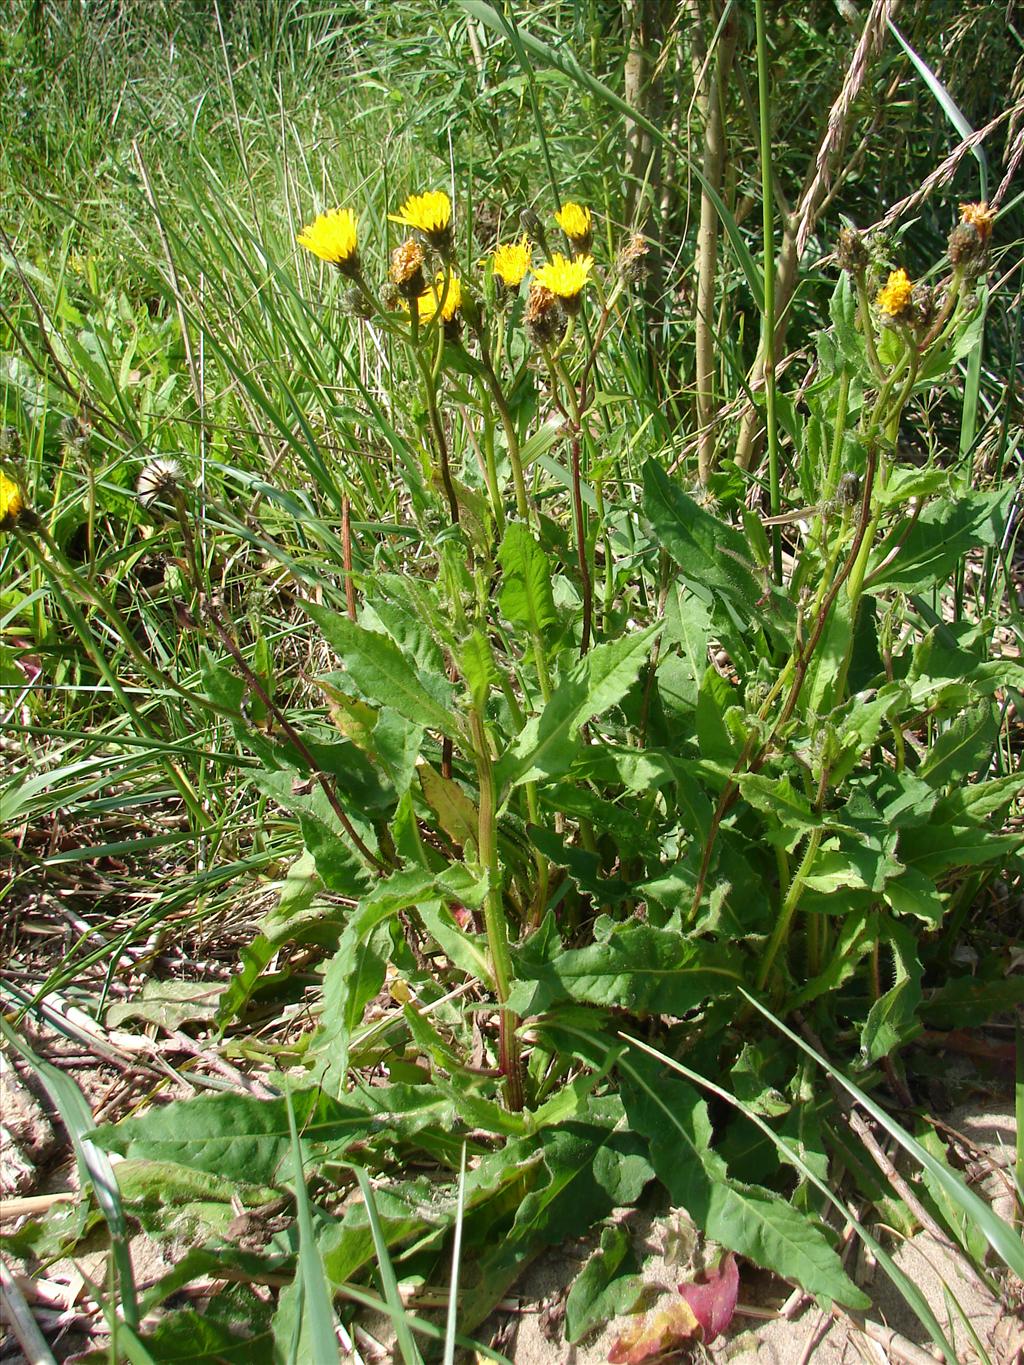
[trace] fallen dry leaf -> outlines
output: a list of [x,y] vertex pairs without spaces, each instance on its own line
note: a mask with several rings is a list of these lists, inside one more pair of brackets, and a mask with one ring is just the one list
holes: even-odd
[[666,1307],[647,1314],[631,1315],[634,1319],[616,1339],[608,1355],[609,1365],[637,1365],[665,1353],[694,1338],[700,1327],[699,1321],[685,1300],[681,1298],[670,1302]]
[[728,1328],[734,1313],[738,1295],[739,1277],[734,1255],[729,1251],[722,1259],[717,1267],[702,1274],[697,1281],[678,1285],[679,1293],[692,1311],[701,1327],[703,1343],[711,1343]]

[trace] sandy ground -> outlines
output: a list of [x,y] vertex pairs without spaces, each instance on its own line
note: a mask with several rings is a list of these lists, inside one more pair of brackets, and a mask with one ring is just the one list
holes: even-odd
[[[697,1346],[662,1360],[713,1361],[739,1365],[880,1365],[890,1361],[918,1365],[934,1358],[927,1333],[879,1266],[861,1256],[853,1274],[873,1300],[867,1336],[848,1318],[835,1320],[810,1299],[794,1305],[787,1289],[742,1266],[738,1309],[728,1332],[707,1349]],[[975,1335],[993,1365],[1018,1365],[1024,1361],[1024,1326],[976,1278],[962,1271],[963,1260],[952,1256],[925,1231],[901,1243],[889,1238],[894,1261],[920,1287],[964,1365],[986,1360],[977,1350]],[[502,1349],[516,1365],[603,1365],[624,1321],[616,1320],[594,1337],[574,1347],[565,1341],[562,1309],[566,1288],[589,1251],[583,1244],[572,1255],[556,1254],[538,1261],[518,1287],[521,1309],[515,1334]],[[1014,1116],[1004,1110],[960,1111],[951,1114],[948,1122],[977,1148],[978,1189],[1004,1219],[1012,1218],[1013,1196],[1007,1172],[1015,1147]],[[670,1227],[663,1218],[637,1221],[632,1239],[646,1281],[671,1293],[685,1271],[666,1260],[663,1250]]]
[[[873,1307],[859,1325],[846,1316],[836,1319],[773,1278],[741,1262],[738,1310],[728,1331],[708,1348],[697,1345],[660,1360],[728,1362],[732,1365],[856,1365],[861,1362],[925,1365],[933,1358],[928,1336],[882,1270],[852,1246],[848,1270],[873,1300]],[[999,1299],[926,1231],[908,1240],[885,1238],[897,1263],[922,1290],[964,1365],[990,1360],[994,1365],[1024,1365],[1023,1286],[1003,1284]],[[568,1289],[597,1243],[597,1234],[539,1258],[513,1291],[518,1311],[496,1313],[476,1336],[502,1350],[516,1365],[603,1365],[626,1320],[619,1318],[577,1346],[565,1341],[564,1306]],[[1015,1148],[1014,1116],[1004,1109],[974,1107],[955,1111],[946,1119],[961,1152],[970,1154],[966,1176],[1005,1221],[1013,1219],[1012,1167]],[[665,1302],[677,1297],[676,1284],[687,1277],[693,1236],[685,1215],[634,1211],[621,1214],[646,1285]],[[50,1268],[39,1286],[58,1301],[35,1298],[32,1283],[22,1281],[36,1317],[60,1358],[89,1341],[89,1331],[75,1333],[76,1312],[87,1309],[87,1279],[105,1276],[105,1253],[93,1253]],[[17,1079],[8,1065],[0,1076],[1,1165],[8,1182],[27,1190],[34,1175],[31,1156],[42,1163],[60,1142],[40,1108],[15,1092]],[[173,1263],[174,1251],[141,1237],[133,1240],[133,1258],[140,1285],[156,1278]],[[19,1365],[28,1360],[9,1332],[0,1333],[1,1365]],[[374,1364],[388,1356],[364,1347],[363,1359]],[[16,1157],[29,1169],[12,1170]],[[12,1127],[21,1138],[17,1148],[12,1142]]]

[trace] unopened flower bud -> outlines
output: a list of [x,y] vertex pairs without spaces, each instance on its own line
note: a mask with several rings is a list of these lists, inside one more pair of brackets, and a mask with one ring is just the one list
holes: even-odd
[[557,297],[551,290],[535,282],[530,288],[524,318],[527,333],[532,344],[538,347],[544,347],[560,340],[565,331],[566,319]]
[[840,268],[852,274],[858,274],[866,269],[869,257],[862,235],[855,227],[842,227],[837,238],[836,257]]
[[627,284],[637,284],[643,282],[648,273],[647,258],[649,251],[649,244],[644,236],[638,233],[631,236],[619,254],[617,263],[620,276]]

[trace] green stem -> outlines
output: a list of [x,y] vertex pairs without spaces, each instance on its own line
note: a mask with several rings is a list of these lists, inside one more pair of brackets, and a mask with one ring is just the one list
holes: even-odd
[[756,979],[756,987],[759,992],[763,990],[780,949],[788,938],[790,927],[823,836],[822,828],[811,830],[803,858],[791,882]]
[[497,793],[489,740],[480,709],[474,704],[469,716],[479,790],[478,836],[478,857],[488,882],[484,914],[493,979],[500,1010],[499,1025],[500,1067],[506,1078],[506,1100],[510,1110],[519,1111],[523,1106],[522,1077],[515,1032],[518,1021],[506,1005],[511,987],[512,970],[510,950],[502,897],[501,874],[497,843]]
[[[776,403],[775,362],[775,276],[772,167],[768,53],[765,26],[764,0],[755,0],[755,14],[758,84],[763,245],[763,289],[762,350],[765,393],[771,517],[779,517],[781,509]],[[772,549],[773,571],[776,583],[781,584],[783,575],[781,527],[776,523],[772,528]]]
[[480,349],[480,355],[487,384],[504,429],[510,462],[512,467],[517,513],[524,521],[528,519],[529,507],[520,450],[520,444],[513,419],[492,362],[485,330],[482,325],[477,332]]

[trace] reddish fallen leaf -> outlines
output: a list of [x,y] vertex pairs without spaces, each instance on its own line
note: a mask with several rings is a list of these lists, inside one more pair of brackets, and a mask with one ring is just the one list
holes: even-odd
[[34,684],[42,674],[42,666],[40,656],[30,653],[31,645],[29,641],[19,638],[15,638],[10,641],[14,648],[23,652],[17,655],[14,660],[14,664],[24,675],[29,684]]
[[681,1298],[670,1302],[666,1307],[647,1314],[632,1315],[635,1320],[616,1338],[608,1355],[609,1365],[636,1365],[666,1353],[695,1338],[700,1328],[698,1320],[686,1302]]
[[722,1259],[717,1267],[703,1273],[696,1282],[678,1285],[679,1293],[692,1311],[702,1330],[703,1343],[711,1343],[728,1328],[734,1313],[738,1295],[739,1277],[734,1255],[729,1251]]

